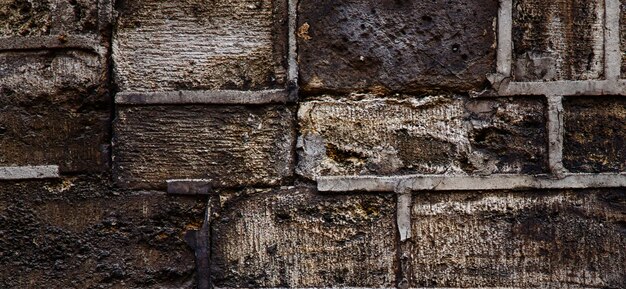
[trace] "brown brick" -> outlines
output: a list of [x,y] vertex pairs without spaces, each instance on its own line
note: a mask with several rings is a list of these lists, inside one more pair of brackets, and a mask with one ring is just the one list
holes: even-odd
[[0,257],[0,288],[122,288],[191,288],[195,278],[194,254],[182,238],[186,232],[198,227],[202,222],[207,200],[180,197],[172,198],[162,194],[129,194],[122,192],[114,192],[105,181],[94,178],[74,177],[57,180],[0,183],[0,246],[2,250]]
[[554,1],[532,0],[513,0],[513,7],[513,76],[516,81],[574,80],[601,79],[603,75],[604,57],[604,0],[560,0]]
[[626,196],[623,190],[614,191],[489,193],[458,193],[446,194],[420,193],[415,195],[412,210],[412,238],[403,245],[403,256],[411,256],[404,264],[411,287],[520,287],[563,288],[567,287],[586,288],[622,288],[626,286],[626,236],[624,232],[626,221]]
[[433,96],[415,99],[384,99],[376,98],[357,101],[347,100],[335,100],[328,98],[302,103],[299,113],[299,118],[302,135],[298,144],[300,157],[297,168],[299,173],[310,178],[322,175],[399,174],[415,173],[442,174],[539,173],[546,171],[546,139],[544,103],[538,98],[490,99],[470,99],[459,97]]
[[21,165],[59,165],[62,172],[93,172],[105,169],[108,157],[107,147],[109,142],[109,123],[110,115],[106,93],[102,86],[106,80],[103,60],[94,54],[80,51],[43,51],[39,52],[0,52],[0,166]]
[[495,71],[495,28],[493,24],[497,15],[498,2],[494,0],[454,1],[389,1],[379,0],[333,1],[304,0],[299,2],[298,31],[299,58],[301,87],[306,91],[346,91],[358,90],[379,91],[384,90],[407,91],[456,90],[482,89],[487,74]]
[[565,131],[563,161],[566,168],[573,172],[595,173],[600,172],[617,172],[626,171],[626,100],[622,97],[595,97],[591,98],[577,97],[569,97],[564,100],[564,125]]
[[394,210],[395,204],[391,195],[364,195],[340,196],[319,195],[310,188],[291,188],[267,192],[258,192],[250,196],[227,205],[218,219],[213,222],[212,239],[212,280],[216,287],[287,287],[291,288],[298,287],[393,287],[395,283],[394,259],[396,255]]
[[286,16],[285,1],[258,1],[254,0],[220,1],[197,0],[177,1],[139,0],[141,1],[124,1],[119,7],[119,15],[113,45],[113,56],[115,63],[115,72],[117,83],[122,91],[180,90],[195,89],[257,89],[284,86],[285,70],[283,62]]
[[118,185],[134,188],[165,188],[167,179],[192,178],[211,178],[214,186],[274,185],[280,183],[282,178],[291,176],[294,130],[291,110],[278,106],[256,107],[230,106],[199,106],[163,106],[119,107],[114,130],[114,171]]
[[104,1],[92,0],[78,0],[74,1],[60,0],[43,0],[39,1],[25,0],[5,0],[0,6],[0,36],[33,36],[52,35],[61,33],[72,34],[84,34],[97,33],[99,24],[98,15],[98,3]]

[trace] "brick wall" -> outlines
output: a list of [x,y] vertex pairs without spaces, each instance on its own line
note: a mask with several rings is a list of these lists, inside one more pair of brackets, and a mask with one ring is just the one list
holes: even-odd
[[626,6],[617,0],[474,0],[470,1],[304,0],[44,0],[0,0],[0,288],[205,288],[352,287],[379,288],[466,287],[626,288],[626,83],[623,79]]

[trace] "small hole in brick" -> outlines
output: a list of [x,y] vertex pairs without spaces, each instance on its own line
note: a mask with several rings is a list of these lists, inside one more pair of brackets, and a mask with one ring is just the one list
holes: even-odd
[[453,44],[452,47],[452,51],[454,52],[458,52],[460,49],[460,45],[458,44]]

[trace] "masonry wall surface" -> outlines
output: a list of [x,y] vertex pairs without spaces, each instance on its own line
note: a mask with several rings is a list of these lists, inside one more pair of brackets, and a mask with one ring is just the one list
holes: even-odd
[[0,288],[496,288],[626,288],[626,82],[622,82],[626,37],[624,0],[473,0],[469,1],[305,0],[137,0],[0,0]]

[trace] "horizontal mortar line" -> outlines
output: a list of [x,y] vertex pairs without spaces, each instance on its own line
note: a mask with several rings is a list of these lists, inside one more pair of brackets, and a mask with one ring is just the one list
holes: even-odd
[[60,178],[58,165],[44,165],[42,166],[20,166],[4,167],[0,167],[0,180],[14,180],[35,179],[39,179]]
[[603,173],[601,174],[565,174],[561,179],[554,179],[547,175],[530,175],[506,174],[483,176],[437,175],[414,175],[392,176],[326,176],[317,178],[317,186],[319,191],[326,192],[349,192],[354,191],[377,192],[393,192],[405,188],[415,191],[425,190],[430,191],[464,191],[497,190],[542,189],[571,189],[621,187],[626,187],[626,173]]
[[120,92],[116,94],[115,99],[116,103],[121,104],[135,105],[154,104],[249,104],[260,104],[287,103],[289,94],[288,91],[283,89],[276,89],[274,90],[244,91],[234,90],[197,90],[166,91],[154,92]]
[[52,35],[50,36],[8,37],[0,38],[0,50],[25,50],[48,49],[76,49],[89,50],[97,52],[103,50],[97,37],[90,37],[78,35]]
[[583,95],[589,96],[604,95],[626,95],[626,80],[600,80],[578,81],[562,81],[530,82],[516,82],[512,81],[502,85],[498,90],[498,94],[502,96],[546,95],[560,95],[564,96]]
[[[365,287],[337,287],[329,286],[327,287],[270,287],[265,289],[286,289],[290,288],[301,289],[320,289],[325,288],[358,289],[396,289],[396,287]],[[519,289],[525,287],[409,287],[412,289],[420,289],[424,288],[437,289]],[[254,287],[213,287],[216,289],[251,289]]]

